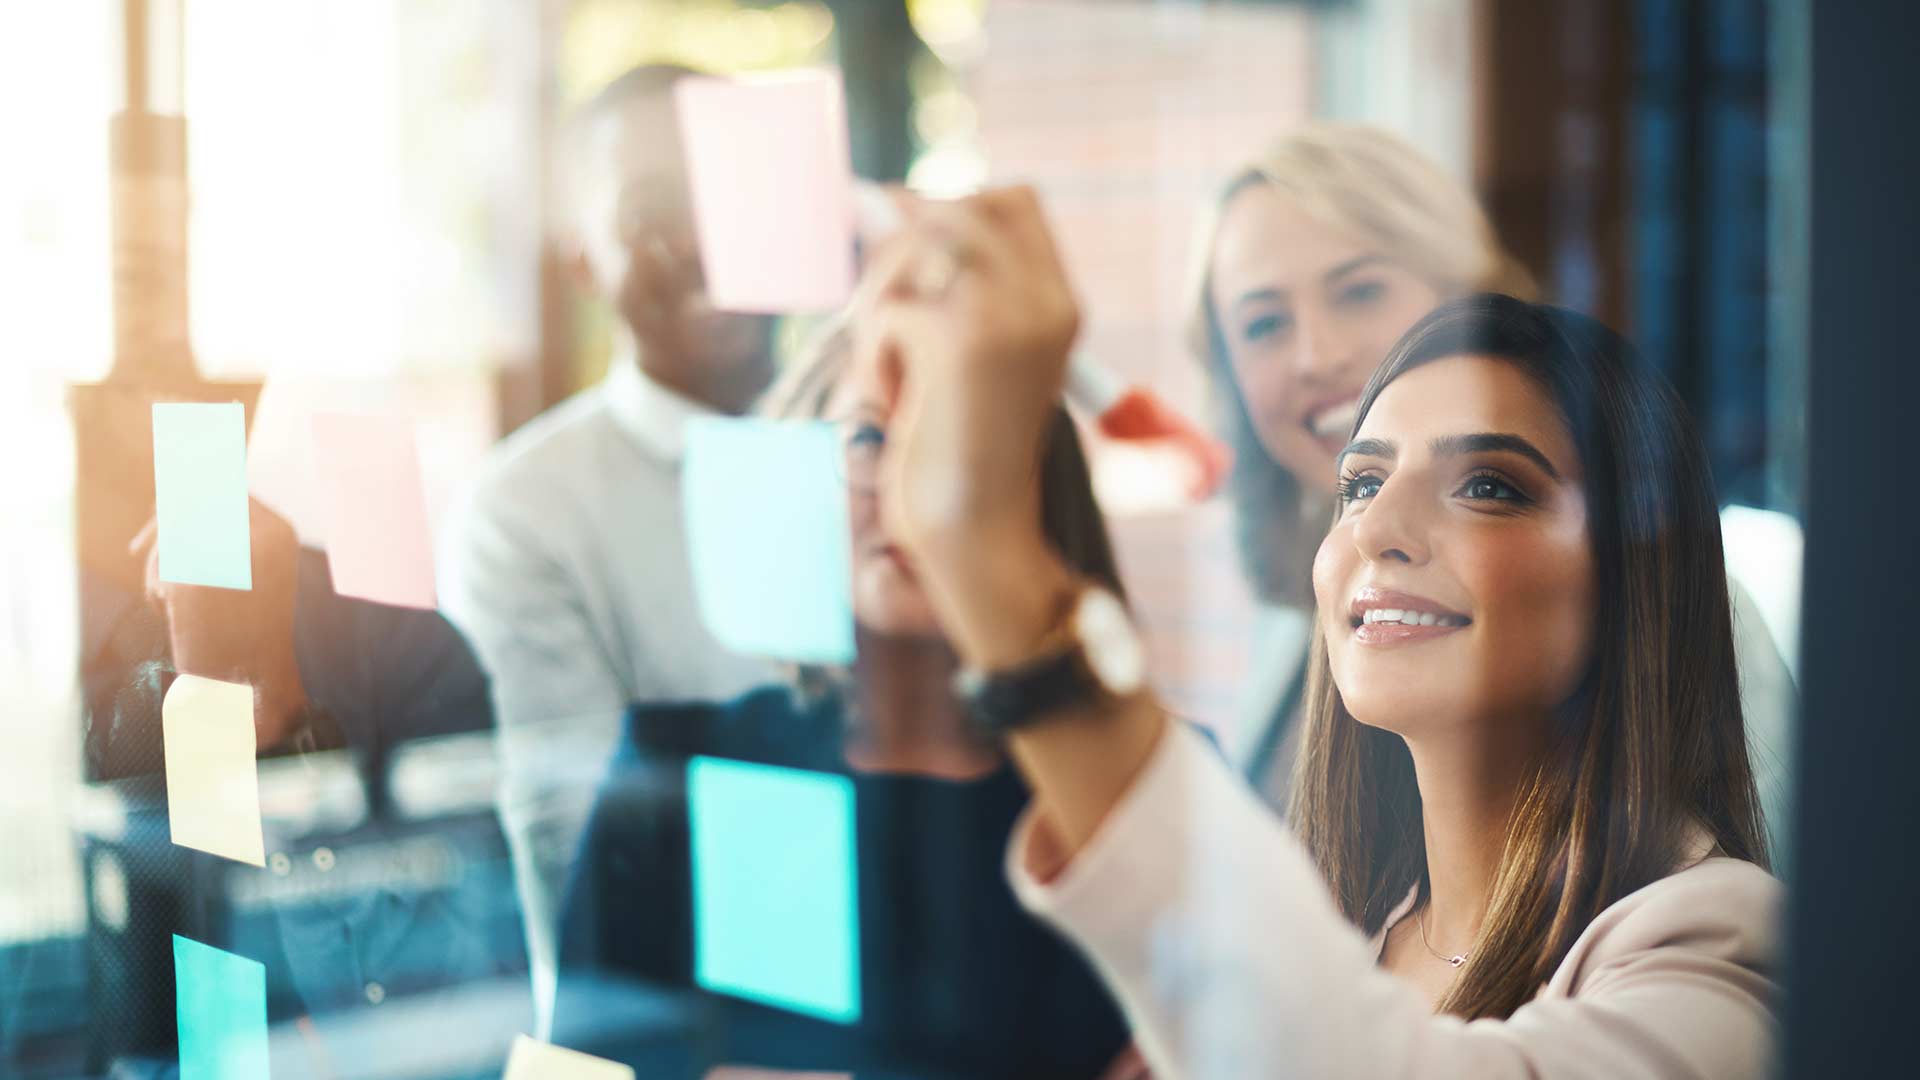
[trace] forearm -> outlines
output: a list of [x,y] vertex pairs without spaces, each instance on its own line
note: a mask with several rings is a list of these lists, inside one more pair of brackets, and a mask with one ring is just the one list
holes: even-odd
[[[1083,584],[1034,529],[986,528],[957,532],[941,541],[940,571],[929,583],[964,664],[990,671],[1008,668],[1033,659],[1060,618],[1063,598],[1072,596]],[[1103,697],[1085,705],[1037,719],[1010,737],[1009,749],[1063,850],[1054,853],[1063,861],[1085,844],[1149,758],[1165,726],[1165,712],[1149,690],[1124,698]]]

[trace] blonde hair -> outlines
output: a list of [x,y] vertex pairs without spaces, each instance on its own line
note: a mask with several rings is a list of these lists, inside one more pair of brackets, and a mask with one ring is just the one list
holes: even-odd
[[1267,602],[1302,604],[1310,599],[1310,563],[1319,537],[1309,535],[1303,520],[1308,510],[1301,482],[1267,453],[1248,414],[1226,354],[1225,339],[1211,301],[1211,270],[1225,213],[1237,194],[1258,185],[1281,193],[1312,218],[1362,241],[1429,283],[1445,301],[1474,292],[1498,292],[1530,300],[1537,295],[1532,275],[1500,245],[1472,192],[1405,140],[1378,128],[1346,123],[1313,123],[1279,136],[1232,174],[1203,213],[1190,281],[1186,336],[1189,348],[1208,370],[1223,427],[1234,450],[1236,463],[1229,484],[1236,511],[1241,560],[1258,596]]

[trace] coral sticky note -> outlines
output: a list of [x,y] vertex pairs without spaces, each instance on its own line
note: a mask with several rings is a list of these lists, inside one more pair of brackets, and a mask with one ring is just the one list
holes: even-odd
[[707,628],[723,644],[737,652],[797,662],[843,664],[854,658],[848,506],[840,437],[834,425],[816,421],[780,421],[702,417],[688,425],[683,491],[690,560],[698,609]]
[[709,300],[721,310],[773,313],[833,310],[849,299],[854,283],[854,200],[843,86],[838,70],[822,68],[737,78],[687,77],[676,83],[675,94]]
[[248,686],[181,673],[170,686],[162,703],[162,728],[171,839],[175,843],[260,867],[265,861],[257,772],[253,689]]
[[525,1035],[518,1035],[513,1043],[503,1080],[634,1080],[635,1074],[631,1067],[567,1049],[540,1042]]
[[861,1015],[860,961],[854,787],[848,777],[707,757],[694,757],[688,765],[687,792],[694,886],[696,980],[704,987],[843,1024],[855,1023]]
[[428,609],[436,607],[432,544],[413,426],[404,418],[323,413],[313,417],[313,462],[326,524],[326,547],[333,585],[338,594],[392,605]]
[[197,403],[157,403],[152,406],[152,421],[159,577],[166,582],[247,590],[252,586],[243,405],[236,402],[220,404]]
[[265,969],[262,964],[175,934],[172,939],[176,982],[176,1006],[181,1080],[266,1080],[269,1076]]

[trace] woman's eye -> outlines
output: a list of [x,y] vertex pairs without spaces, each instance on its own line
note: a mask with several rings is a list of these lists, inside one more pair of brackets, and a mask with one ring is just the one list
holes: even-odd
[[1372,304],[1383,296],[1386,290],[1386,285],[1383,281],[1371,280],[1351,283],[1343,287],[1338,294],[1338,301],[1344,306],[1362,306]]
[[848,461],[857,465],[867,465],[876,459],[887,446],[887,430],[871,423],[851,423],[845,435],[845,452]]
[[851,422],[846,425],[843,438],[843,448],[845,479],[855,490],[869,490],[876,485],[880,458],[884,449],[886,437],[884,429],[870,422]]
[[1338,498],[1344,505],[1371,498],[1377,494],[1383,481],[1381,477],[1370,475],[1360,475],[1343,479],[1338,485]]
[[1284,314],[1270,314],[1258,317],[1248,322],[1243,332],[1244,338],[1250,342],[1262,341],[1283,333],[1292,326],[1292,317]]
[[1460,496],[1474,500],[1519,501],[1525,497],[1517,488],[1500,478],[1489,475],[1475,475],[1467,479],[1460,491]]

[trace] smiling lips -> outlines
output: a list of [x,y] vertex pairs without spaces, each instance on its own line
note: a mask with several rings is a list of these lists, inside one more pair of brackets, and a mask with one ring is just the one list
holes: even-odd
[[1345,445],[1358,411],[1358,398],[1350,396],[1317,405],[1308,412],[1302,423],[1315,439],[1337,451]]
[[1367,586],[1356,593],[1349,607],[1349,620],[1355,640],[1362,644],[1383,646],[1419,642],[1447,635],[1471,625],[1471,618],[1426,598],[1407,593]]

